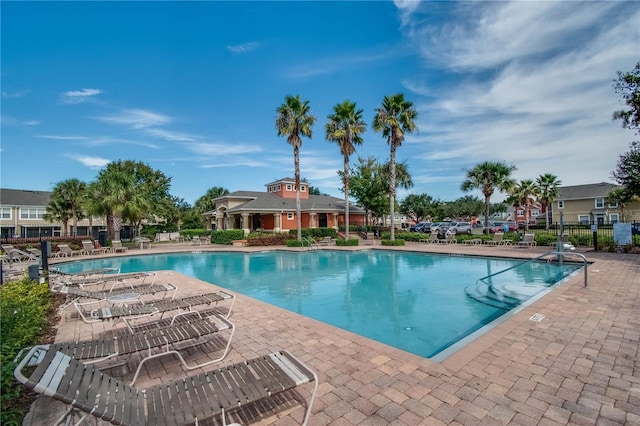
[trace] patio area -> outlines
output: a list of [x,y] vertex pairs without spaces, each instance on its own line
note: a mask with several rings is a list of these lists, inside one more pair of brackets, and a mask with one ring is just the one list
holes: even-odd
[[[320,384],[309,425],[517,425],[615,424],[640,425],[640,256],[627,254],[584,253],[591,263],[588,269],[588,287],[584,288],[584,273],[580,272],[548,294],[440,362],[425,359],[239,294],[230,317],[237,329],[229,354],[219,365],[229,364],[286,348],[317,372]],[[227,422],[264,425],[300,425],[309,395],[302,387],[266,403],[250,406],[228,416]],[[406,247],[393,247],[385,249],[491,256],[534,258],[549,248],[492,247],[472,245],[434,245],[408,242]],[[111,329],[108,323],[84,324],[70,307],[62,312],[56,341],[88,339]],[[148,365],[136,385],[141,388],[195,374],[201,370],[184,372],[177,360],[168,357]],[[48,398],[40,397],[25,420],[24,425],[49,426],[63,411],[65,406]],[[169,271],[161,271],[157,281],[173,283],[179,287],[179,296],[211,291],[211,284]],[[128,253],[107,254],[114,256],[195,250],[189,243],[154,243],[147,249],[131,248]],[[213,342],[188,351],[189,359],[195,361],[218,356],[217,348]],[[252,251],[254,247],[198,246],[197,251]],[[109,373],[130,379],[134,370],[130,365],[111,369]],[[529,319],[536,314],[544,317],[540,322]],[[89,418],[89,424],[109,424]],[[221,419],[212,419],[208,424],[222,424]],[[382,249],[377,245],[365,249]]]

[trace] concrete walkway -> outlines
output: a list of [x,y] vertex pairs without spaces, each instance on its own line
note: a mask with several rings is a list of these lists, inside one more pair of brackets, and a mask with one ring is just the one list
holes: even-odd
[[[231,318],[237,328],[231,351],[220,366],[286,347],[319,373],[320,387],[309,425],[607,425],[640,425],[640,255],[585,253],[591,264],[588,269],[588,287],[584,288],[584,274],[578,274],[548,294],[440,362],[434,362],[241,295],[237,299]],[[303,389],[269,403],[250,407],[229,417],[242,424],[283,425],[300,424],[309,392]],[[406,247],[393,249],[444,253],[532,258],[544,252],[547,248],[496,247],[408,243]],[[89,326],[76,319],[71,308],[63,312],[56,341],[90,337],[109,330],[107,325]],[[149,366],[137,386],[146,387],[199,371],[184,372],[176,360],[166,359]],[[24,424],[49,426],[53,416],[61,412],[62,406],[46,398],[40,398]],[[153,244],[149,250],[129,250],[128,255],[178,251],[206,250],[249,251],[253,249],[213,246],[190,246],[186,244]],[[178,284],[182,295],[209,291],[212,285],[165,270],[159,279]],[[206,345],[190,352],[190,360],[217,356],[217,347]],[[132,375],[131,368],[120,367],[110,372],[127,378]],[[539,323],[529,319],[535,313],[545,315]],[[205,424],[221,424],[219,418]]]

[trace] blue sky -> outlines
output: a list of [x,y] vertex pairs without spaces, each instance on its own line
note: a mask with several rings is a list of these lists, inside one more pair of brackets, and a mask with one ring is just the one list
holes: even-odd
[[[384,96],[400,92],[418,108],[418,134],[408,135],[397,153],[397,161],[406,161],[415,186],[398,194],[423,193],[448,201],[464,195],[459,188],[467,170],[482,161],[503,161],[516,166],[515,179],[533,179],[544,173],[553,173],[566,185],[609,181],[619,155],[627,151],[635,135],[610,119],[613,111],[623,106],[611,87],[617,71],[631,71],[640,57],[640,2],[510,2],[502,1],[472,2],[361,1],[351,2],[206,2],[1,2],[1,187],[14,189],[51,190],[58,182],[74,177],[90,183],[108,162],[120,160],[142,161],[172,178],[171,193],[192,203],[213,186],[235,190],[265,190],[264,184],[293,174],[293,153],[285,138],[277,136],[274,124],[275,111],[287,95],[301,95],[317,118],[312,139],[304,139],[300,152],[301,176],[324,193],[342,197],[337,173],[343,162],[337,144],[326,142],[324,125],[334,105],[347,99],[356,102],[369,126]],[[389,147],[380,134],[368,130],[351,161],[370,156],[388,162]]]

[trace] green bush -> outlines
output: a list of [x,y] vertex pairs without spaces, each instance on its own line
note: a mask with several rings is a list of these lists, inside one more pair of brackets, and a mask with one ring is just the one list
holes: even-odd
[[0,424],[21,424],[25,407],[21,406],[18,398],[23,388],[14,378],[13,371],[16,366],[14,359],[21,349],[38,344],[46,321],[49,308],[49,289],[47,283],[39,284],[25,277],[21,280],[7,283],[0,288],[0,314],[3,319],[0,323],[1,355],[1,393]]
[[286,244],[287,247],[302,247],[309,246],[309,243],[305,240],[298,240],[294,238],[292,239],[287,239]]
[[405,240],[403,239],[397,239],[393,240],[387,239],[383,239],[382,238],[381,243],[383,246],[404,246],[405,244]]
[[245,239],[245,235],[243,229],[233,229],[229,230],[222,230],[216,231],[211,234],[211,242],[214,244],[232,245],[232,240],[238,240]]
[[340,239],[336,239],[336,246],[358,246],[359,244],[359,239],[355,238],[349,238],[348,240],[343,238],[338,238]]
[[266,246],[283,245],[287,245],[289,240],[296,238],[288,234],[284,234],[256,233],[252,233],[247,236],[247,246]]

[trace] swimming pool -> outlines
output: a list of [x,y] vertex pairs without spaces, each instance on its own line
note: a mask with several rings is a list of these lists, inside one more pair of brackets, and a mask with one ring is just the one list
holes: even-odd
[[217,252],[182,253],[104,258],[59,264],[60,271],[72,272],[116,266],[122,272],[172,270],[335,326],[427,358],[431,357],[508,312],[512,308],[543,292],[579,269],[580,265],[542,262],[524,262],[520,260],[455,256],[409,252],[376,250],[351,252],[322,250],[305,252],[270,251],[257,253]]

